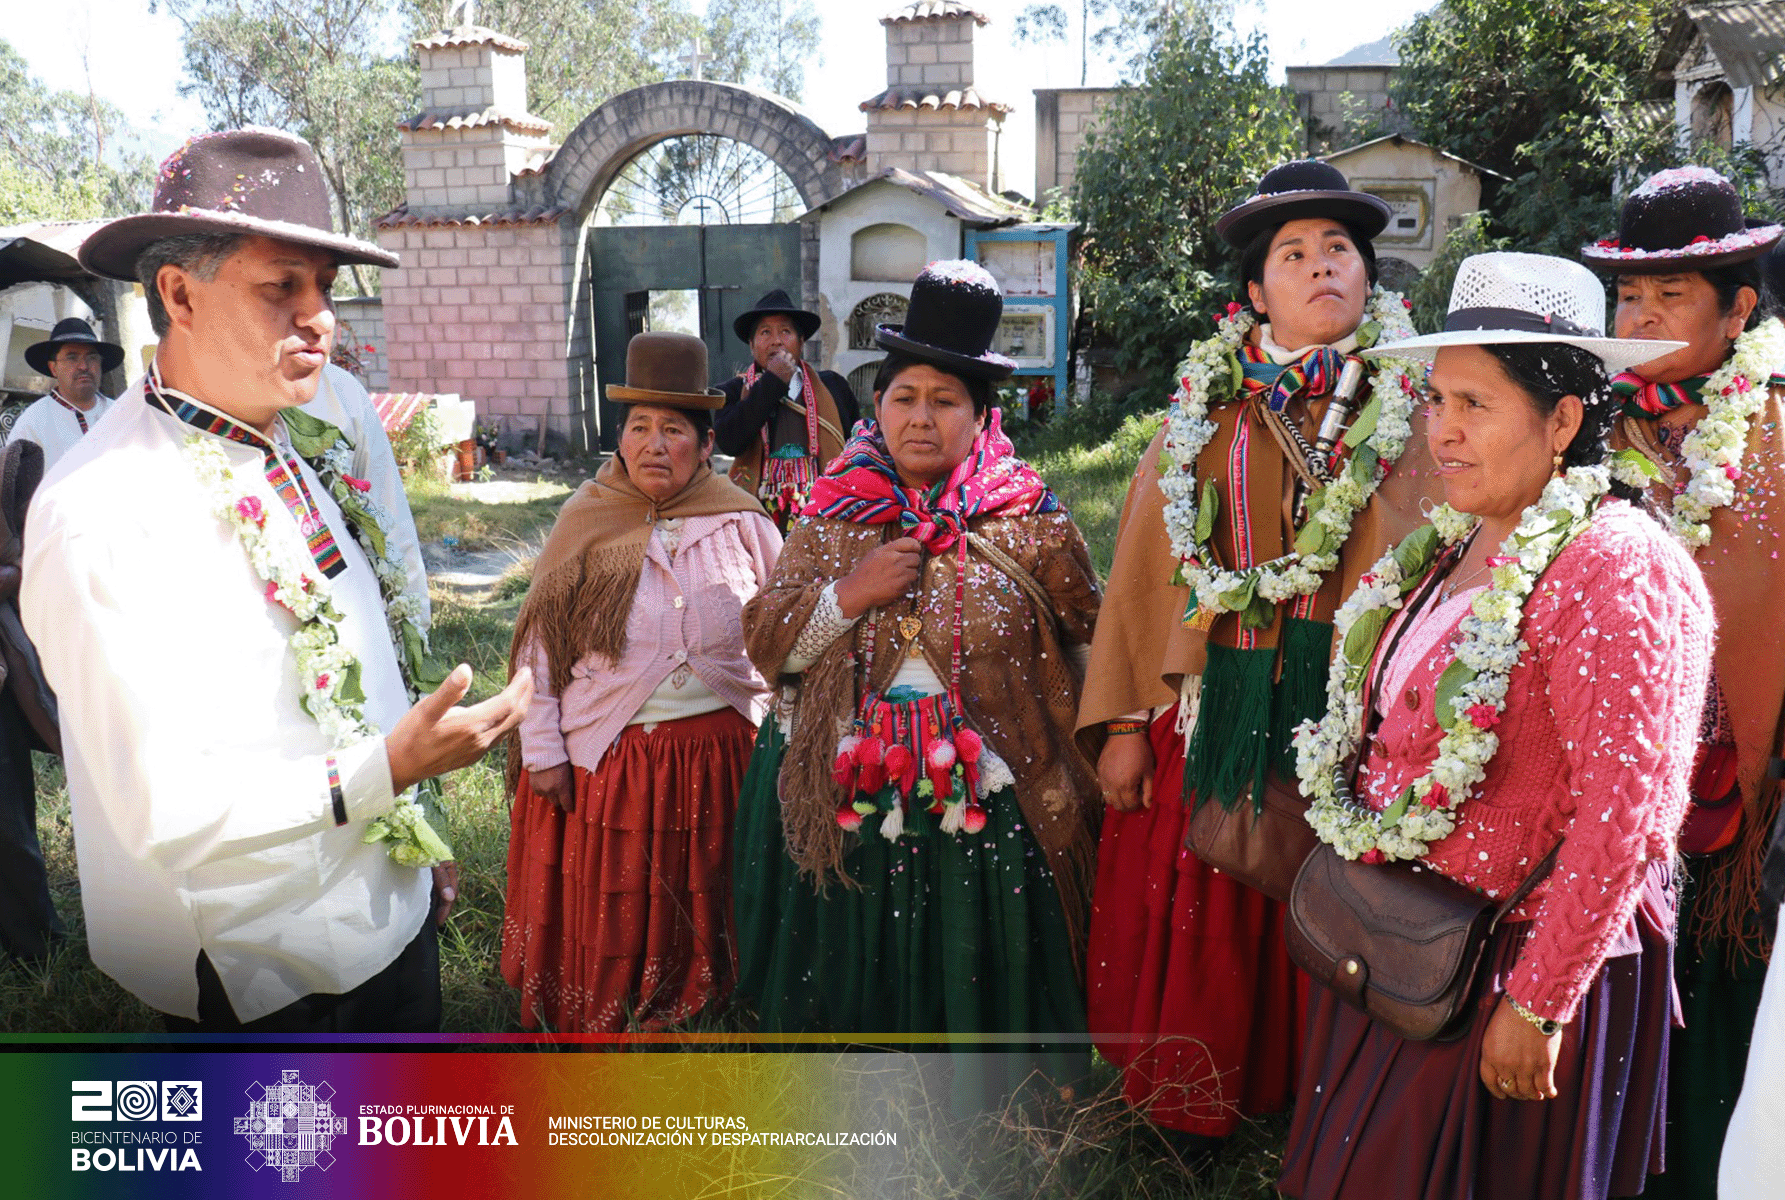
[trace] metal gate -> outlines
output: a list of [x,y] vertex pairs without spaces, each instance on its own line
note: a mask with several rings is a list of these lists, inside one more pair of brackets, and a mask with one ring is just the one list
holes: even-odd
[[606,400],[606,385],[624,382],[626,345],[632,335],[647,328],[651,292],[692,291],[698,296],[698,329],[708,348],[710,382],[714,385],[739,372],[749,359],[748,350],[734,335],[731,323],[766,291],[779,286],[797,297],[800,291],[799,225],[775,224],[624,227],[599,227],[588,230],[590,312],[599,398],[594,431],[603,449],[613,449],[618,430],[618,410]]

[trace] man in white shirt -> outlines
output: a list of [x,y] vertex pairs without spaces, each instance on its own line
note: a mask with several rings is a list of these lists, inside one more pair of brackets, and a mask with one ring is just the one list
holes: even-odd
[[7,440],[30,440],[42,447],[46,471],[75,446],[114,403],[98,390],[102,374],[118,368],[125,356],[121,346],[98,339],[88,322],[72,316],[57,323],[48,338],[27,348],[23,355],[32,369],[55,380],[53,389],[27,407],[12,427]]
[[[119,219],[90,236],[79,257],[90,272],[145,283],[158,358],[105,422],[49,474],[30,508],[21,610],[58,698],[89,944],[94,962],[182,1030],[332,1031],[437,1029],[441,1008],[434,925],[451,905],[448,874],[404,865],[367,837],[407,814],[405,792],[422,780],[476,761],[527,709],[532,681],[524,671],[496,698],[461,709],[471,670],[461,664],[440,688],[416,703],[386,622],[386,602],[403,587],[402,570],[368,556],[343,513],[363,524],[362,482],[301,447],[304,426],[291,411],[313,398],[335,333],[329,291],[342,262],[396,266],[394,255],[334,232],[318,160],[300,139],[253,128],[198,136],[162,164],[152,213]],[[398,836],[413,861],[433,859],[422,840]]]

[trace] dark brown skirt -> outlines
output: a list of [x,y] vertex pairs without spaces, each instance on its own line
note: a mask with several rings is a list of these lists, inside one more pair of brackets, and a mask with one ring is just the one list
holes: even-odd
[[1381,1200],[1598,1200],[1641,1194],[1647,1173],[1662,1169],[1669,1030],[1675,1012],[1671,943],[1661,930],[1674,907],[1665,866],[1651,866],[1642,909],[1660,920],[1638,920],[1642,951],[1607,960],[1565,1031],[1556,1073],[1558,1097],[1545,1103],[1496,1100],[1480,1082],[1479,1065],[1484,1034],[1529,930],[1528,921],[1502,927],[1489,943],[1489,983],[1467,1036],[1449,1043],[1412,1043],[1377,1025],[1323,988],[1316,988],[1302,1070],[1279,1190],[1300,1200],[1353,1197]]
[[575,767],[576,812],[569,814],[534,794],[524,771],[512,807],[502,965],[504,978],[522,992],[523,1025],[535,1029],[542,1022],[561,1032],[611,1033],[679,1024],[730,992],[736,976],[730,881],[733,830],[738,794],[756,730],[745,718],[730,708],[657,726],[627,726],[592,773]]

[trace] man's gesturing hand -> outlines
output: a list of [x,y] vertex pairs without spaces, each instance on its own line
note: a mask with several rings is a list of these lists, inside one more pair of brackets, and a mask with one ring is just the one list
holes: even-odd
[[480,703],[463,708],[457,707],[471,686],[472,669],[461,662],[434,693],[422,698],[400,719],[385,740],[394,791],[400,793],[421,780],[461,768],[479,760],[496,741],[517,725],[530,704],[533,688],[531,671],[523,667],[500,694]]

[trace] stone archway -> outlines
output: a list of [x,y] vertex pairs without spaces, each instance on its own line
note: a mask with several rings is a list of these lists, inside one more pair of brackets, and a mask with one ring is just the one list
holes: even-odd
[[613,179],[632,158],[656,142],[688,134],[714,134],[745,143],[762,152],[788,175],[808,209],[840,193],[847,184],[833,157],[831,136],[787,99],[750,87],[705,81],[679,80],[639,87],[614,97],[592,112],[566,137],[547,170],[546,190],[551,202],[570,208],[579,224],[586,222]]

